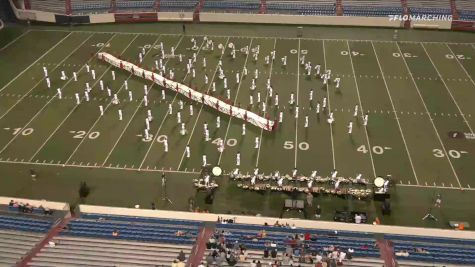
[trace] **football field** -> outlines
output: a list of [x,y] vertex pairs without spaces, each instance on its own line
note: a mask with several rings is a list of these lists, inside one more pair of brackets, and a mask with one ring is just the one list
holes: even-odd
[[[0,159],[3,165],[20,164],[31,170],[34,166],[132,171],[153,173],[170,172],[196,177],[201,170],[203,154],[211,166],[221,166],[226,174],[236,168],[236,154],[241,153],[240,169],[243,173],[252,172],[257,167],[266,174],[276,170],[286,174],[297,168],[300,175],[309,175],[314,170],[326,177],[335,169],[343,177],[354,177],[359,173],[371,180],[378,176],[390,177],[398,187],[431,188],[438,190],[472,190],[475,185],[475,81],[475,52],[474,39],[465,42],[437,41],[367,40],[279,36],[254,35],[203,33],[118,32],[125,26],[116,26],[116,31],[86,30],[38,27],[23,31],[0,47]],[[138,65],[138,53],[145,51],[141,67],[152,70],[159,59],[162,43],[166,54],[163,64],[175,72],[175,80],[223,99],[228,97],[223,81],[218,76],[218,62],[221,61],[230,92],[230,102],[278,121],[280,111],[284,120],[272,133],[247,123],[245,136],[242,131],[243,121],[218,112],[171,91],[98,60],[95,53],[106,52]],[[313,65],[321,64],[321,71],[331,70],[331,82],[327,84],[312,71],[310,76],[299,60],[303,57]],[[154,118],[150,123],[151,141],[143,138],[148,109]],[[186,64],[195,52],[197,57],[194,67],[197,75],[187,74]],[[179,111],[187,133],[181,136],[177,115]],[[244,53],[246,47],[259,50],[258,60],[253,59],[253,53]],[[209,124],[210,141],[204,139],[203,123]],[[52,88],[47,87],[43,67],[47,68]],[[267,64],[264,58],[275,50],[275,60]],[[256,70],[258,74],[255,91],[250,89]],[[212,39],[215,44],[213,51],[205,45],[207,39]],[[220,138],[226,148],[221,152],[216,148]],[[273,96],[266,89],[267,78],[271,81]],[[88,101],[84,93],[87,82],[91,88]],[[235,58],[230,55],[231,42],[237,50]],[[331,125],[327,120],[331,112],[336,120]],[[118,96],[119,104],[111,103],[114,93]],[[86,64],[95,71],[96,79],[87,70]],[[369,116],[367,126],[362,125],[365,113]],[[295,105],[288,104],[292,93],[295,97]],[[352,134],[348,133],[348,122],[353,122]],[[341,78],[340,87],[336,89],[335,78]],[[190,158],[186,157],[185,147],[190,146]],[[218,47],[219,43],[226,47],[223,54]],[[258,99],[267,104],[264,112]],[[63,70],[69,78],[60,79]],[[207,61],[206,68],[201,64],[204,57]],[[164,140],[168,142],[168,152],[165,151]],[[104,114],[100,115],[99,106],[103,106]],[[148,96],[148,104],[144,100],[145,90]],[[77,82],[73,78],[73,72],[77,72]],[[354,117],[355,104],[359,110]],[[220,127],[215,124],[219,115]],[[183,55],[183,63],[179,59],[178,54]],[[204,74],[210,78],[205,84]],[[294,116],[298,106],[299,117]],[[192,48],[194,39],[198,47]],[[313,88],[313,101],[309,96]],[[277,93],[280,102],[274,101]],[[245,68],[249,75],[242,75]],[[124,114],[121,121],[118,112]],[[56,89],[61,88],[61,97]],[[174,112],[169,113],[169,104]]]

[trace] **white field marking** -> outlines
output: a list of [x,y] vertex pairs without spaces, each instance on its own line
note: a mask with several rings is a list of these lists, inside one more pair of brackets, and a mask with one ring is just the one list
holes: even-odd
[[[246,58],[242,69],[239,83],[236,94],[234,99],[234,103],[235,103],[238,97],[240,88],[244,77],[242,74],[244,70],[244,69],[247,65],[248,58],[250,53],[249,52],[246,56]],[[229,119],[226,131],[224,138],[224,144],[226,144],[227,137],[233,117],[231,115],[231,118]],[[221,152],[220,153],[218,161],[218,165],[220,165],[221,160],[223,152],[225,151]],[[250,47],[252,47],[253,38],[252,37],[249,46]],[[266,96],[266,101],[264,102],[267,102],[267,98]]]
[[[142,99],[140,103],[137,107],[135,111],[128,122],[126,126],[123,130],[121,134],[108,154],[101,165],[102,166],[104,166],[107,161],[112,153],[115,149],[119,142],[122,138],[129,125],[135,116],[143,102],[144,102],[144,99]],[[177,49],[180,44],[183,38],[183,35],[179,40],[175,46]],[[165,67],[170,59],[170,58],[167,58],[167,61],[164,63]],[[147,91],[150,91],[151,87],[156,83],[152,83],[149,90]],[[152,46],[153,47],[155,44]]]
[[449,89],[447,85],[435,64],[434,63],[430,55],[423,44],[421,44],[421,45],[428,57],[430,61],[437,73],[440,79],[444,85],[452,100],[456,106],[459,112],[465,123],[469,129],[472,134],[474,133],[470,125],[466,119],[465,116],[453,95],[452,94],[451,90]]
[[[139,169],[141,169],[151,150],[155,142],[152,141],[145,155],[140,164]],[[169,112],[167,111],[162,120],[154,136],[157,137],[164,123],[169,114]],[[204,45],[205,42],[204,38],[197,52],[197,57],[201,50],[203,45]],[[179,93],[177,92],[176,92],[170,104],[173,105]],[[184,77],[182,81],[184,82],[188,75],[188,72]],[[182,38],[180,39],[180,43],[183,37],[182,35]]]
[[419,184],[418,178],[413,164],[412,158],[409,151],[402,129],[393,100],[390,93],[387,82],[386,81],[385,75],[382,68],[375,48],[373,43],[371,42],[372,47],[377,60],[378,65],[383,78],[383,79],[388,96],[395,116],[404,145],[409,159],[414,176],[416,180],[416,183]]
[[[263,132],[264,129],[261,128],[259,141],[259,145],[256,160],[256,167],[258,167],[259,163],[259,159],[262,142]],[[272,60],[269,69],[269,74],[268,79],[271,79],[272,75],[273,72],[272,72],[274,60]],[[275,51],[276,46],[277,38],[274,38],[274,42],[273,51]],[[266,94],[266,102],[267,100],[269,91],[267,91]],[[265,113],[264,111],[263,117],[265,117],[266,114],[268,109],[267,108]],[[277,56],[275,60],[279,60],[277,58]]]
[[[83,138],[75,148],[66,161],[65,164],[69,164],[68,163],[77,151],[82,144],[87,138]],[[85,136],[88,136],[97,123],[104,117],[102,116],[98,116],[98,117],[94,122],[87,132]],[[121,55],[124,53],[137,38],[140,35],[136,35],[127,46],[121,53]],[[111,101],[104,107],[104,111],[105,113],[112,104],[112,101]],[[125,83],[122,83],[121,87],[119,89],[116,93],[118,96],[124,87]],[[148,55],[152,48],[151,48],[145,53],[144,57]],[[103,74],[107,73],[111,66],[113,65],[110,65]],[[154,43],[154,46],[158,41],[160,37],[159,35]],[[134,74],[130,73],[126,80],[127,80],[131,79],[129,78]],[[150,85],[150,87],[147,92],[150,91],[151,87]],[[143,102],[140,102],[139,107],[140,105]]]
[[464,70],[465,73],[473,85],[475,86],[475,83],[471,76],[463,65],[460,61],[460,60],[455,54],[448,44],[446,44],[447,47],[454,56],[455,59],[463,70]]
[[[295,40],[299,39],[303,40],[338,41],[346,42],[347,41],[370,42],[393,43],[399,42],[402,43],[413,43],[420,44],[418,43],[450,44],[471,45],[475,44],[475,43],[471,42],[462,42],[464,43],[456,42],[433,42],[427,41],[423,42],[415,41],[399,41],[385,40],[363,39],[339,39],[331,38],[327,39],[321,38],[301,38],[291,37],[253,36],[248,35],[242,36],[211,35],[206,35],[195,34],[186,36],[193,37],[207,37],[228,38],[232,37],[239,38],[244,38],[267,39],[280,39]],[[96,33],[111,34],[121,34],[128,35],[132,34],[153,35],[159,35],[159,33],[143,32],[125,32],[103,31],[89,31],[79,30],[71,31],[67,30],[47,29],[34,29],[31,31],[45,31],[68,32]],[[181,33],[177,34],[169,33],[163,33],[160,35],[172,35],[170,36],[178,35],[182,35]]]
[[[67,38],[72,34],[70,33],[63,38],[48,50],[36,60],[32,63],[26,68],[16,76],[9,82],[0,89],[0,93],[1,92],[5,89],[13,82],[19,77],[23,74],[38,62],[50,52],[54,49],[60,44]],[[43,77],[39,82],[26,93],[27,94],[38,84],[45,78]],[[56,67],[57,67],[60,65],[58,64]]]
[[[194,132],[196,126],[199,120],[200,115],[203,109],[204,104],[202,104],[199,111],[193,127],[189,138],[187,142],[187,144],[188,146],[190,142]],[[179,170],[183,161],[185,155],[185,151],[183,151],[181,159],[178,166],[177,170]],[[220,64],[216,64],[216,68],[215,68],[213,76],[211,80],[212,81],[214,81],[215,76],[217,72],[219,65]],[[227,38],[226,42],[224,46],[226,50],[230,37],[227,37]],[[208,93],[211,88],[212,82],[209,85],[207,90],[206,93]],[[219,59],[220,60],[222,60],[222,58],[225,53],[222,53]]]
[[[455,177],[459,186],[459,188],[462,188],[462,186],[459,179],[454,167],[449,157],[449,156],[436,127],[431,115],[420,92],[420,90],[407,63],[404,57],[401,57],[403,60],[409,74],[410,75],[417,92],[429,118],[435,132],[437,136],[441,146],[448,161]],[[400,54],[402,52],[398,43],[396,43],[397,46]]]
[[199,174],[199,172],[185,171],[172,170],[166,169],[151,169],[143,170],[145,169],[140,170],[136,168],[118,167],[114,167],[110,166],[102,167],[100,166],[96,163],[93,165],[86,166],[88,165],[69,164],[65,165],[60,163],[61,162],[57,163],[35,162],[18,161],[6,160],[0,160],[0,163],[7,164],[11,164],[34,165],[46,166],[63,167],[67,167],[84,168],[103,169],[107,169],[122,170],[131,171],[154,172],[176,173],[189,174],[195,174],[193,175]]
[[[66,116],[54,130],[43,143],[36,151],[33,156],[28,160],[30,161],[34,160],[33,159],[47,143],[54,135],[60,128],[63,124],[76,109],[79,105],[75,105],[71,110]],[[110,68],[107,68],[94,83],[92,86],[93,88],[107,72]],[[86,64],[87,64],[94,58],[92,57],[79,69],[78,74],[85,68]],[[102,46],[98,51],[99,52],[106,46]],[[110,42],[113,38],[115,35],[107,41]],[[71,80],[70,78],[66,84],[70,82]]]
[[31,30],[28,30],[26,31],[14,39],[4,46],[0,48],[0,51],[2,51],[11,45],[24,36],[31,32]]
[[[297,80],[296,103],[297,108],[299,105],[299,96],[300,76],[300,56],[301,44],[301,40],[299,37],[298,41],[298,45],[297,62]],[[297,168],[298,148],[299,150],[298,141],[298,122],[299,118],[295,118],[295,140],[294,147],[295,145],[294,154],[294,168]]]
[[421,185],[402,184],[396,184],[397,187],[411,187],[420,188],[439,189],[456,190],[471,191],[475,191],[475,188],[465,187],[453,187],[447,186]]
[[[354,81],[356,86],[359,104],[362,116],[364,114],[363,111],[364,110],[363,108],[361,99],[359,91],[359,87],[357,82],[356,75],[352,58],[352,54],[350,52],[348,56],[349,56],[353,74]],[[367,141],[368,145],[368,149],[371,160],[372,167],[374,176],[375,179],[377,175],[376,174],[374,162],[372,154],[372,148],[370,144],[369,138],[367,130],[367,129],[366,125],[364,128]],[[348,51],[351,51],[349,44],[349,43],[347,40],[347,45]]]
[[[333,169],[337,170],[336,169],[335,150],[334,147],[333,128],[333,124],[329,124],[330,132],[332,151]],[[329,82],[326,83],[326,87],[328,102],[328,110],[331,111],[331,105],[329,89]],[[322,41],[323,46],[324,64],[324,70],[325,72],[327,67],[326,54],[325,45],[325,41]]]
[[[42,107],[39,111],[37,111],[35,115],[31,117],[29,121],[22,127],[20,131],[18,131],[18,134],[13,137],[0,151],[0,155],[17,137],[21,135],[20,134],[36,117],[40,115],[43,110],[54,100],[57,93],[47,101]],[[64,60],[65,60],[74,53],[88,41],[92,36],[91,34],[88,38],[87,38],[69,54]],[[18,103],[22,100],[20,99],[12,108]],[[7,111],[0,119],[8,113],[8,111]]]

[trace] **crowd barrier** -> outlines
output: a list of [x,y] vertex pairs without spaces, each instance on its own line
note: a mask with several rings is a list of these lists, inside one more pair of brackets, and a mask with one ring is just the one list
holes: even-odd
[[[27,10],[22,6],[15,6],[13,0],[9,0],[17,19],[63,24],[118,23],[151,22],[164,21],[187,22],[195,21],[213,23],[251,23],[274,24],[309,25],[342,26],[377,27],[396,28],[404,28],[404,21],[396,20],[392,20],[388,17],[369,17],[347,16],[325,16],[303,15],[271,14],[222,13],[218,13],[200,12],[195,14],[192,12],[147,12],[125,13],[112,13],[81,15],[71,15],[57,14],[41,11]],[[474,22],[442,20],[434,21],[411,21],[411,28],[438,29],[449,29],[469,31],[475,31],[475,26]]]
[[177,219],[208,222],[216,222],[219,217],[228,219],[233,217],[237,223],[242,224],[264,225],[265,222],[272,226],[277,219],[282,224],[288,223],[290,225],[294,225],[299,228],[345,231],[353,231],[370,233],[391,234],[434,237],[445,238],[458,238],[462,239],[475,240],[475,232],[471,231],[462,231],[424,228],[363,224],[342,223],[338,222],[309,220],[266,217],[225,214],[202,213],[160,210],[140,209],[111,207],[87,205],[79,205],[80,213],[92,213],[141,217],[149,217],[169,219]]

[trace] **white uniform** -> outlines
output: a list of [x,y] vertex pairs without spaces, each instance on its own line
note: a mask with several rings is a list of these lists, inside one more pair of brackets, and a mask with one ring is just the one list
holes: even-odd
[[367,126],[368,120],[368,114],[365,114],[363,118],[363,125],[366,126]]
[[50,88],[51,88],[51,82],[48,76],[46,79],[47,87]]
[[102,117],[104,114],[104,110],[102,105],[99,106],[100,114]]
[[318,102],[316,106],[316,113],[319,114],[320,112],[320,103]]
[[236,155],[236,166],[240,166],[241,156],[239,151]]
[[91,71],[91,75],[93,80],[97,79],[96,78],[96,74],[94,69],[92,70]]
[[181,135],[185,135],[186,133],[185,124],[183,123],[181,123],[181,127],[180,132]]
[[203,164],[202,165],[203,167],[207,165],[207,157],[208,156],[204,155],[202,157],[202,162]]
[[295,108],[295,118],[297,119],[299,116],[299,108],[297,105]]
[[84,92],[86,101],[89,102],[89,93],[86,91]]
[[308,116],[309,115],[305,116],[305,122],[304,127],[307,128],[308,128],[309,124]]
[[281,110],[279,113],[279,123],[282,123],[283,121],[283,113]]
[[123,118],[122,110],[120,109],[118,110],[119,120],[121,121]]
[[162,89],[161,93],[162,99],[163,100],[165,100],[165,90]]
[[274,106],[278,106],[279,104],[279,96],[277,93],[274,98]]
[[242,125],[242,135],[244,136],[246,133],[246,125],[244,122]]
[[216,128],[218,128],[219,130],[220,126],[221,120],[219,115],[218,117],[217,115],[216,122]]
[[255,137],[255,144],[254,148],[257,149],[259,148],[259,137]]
[[130,102],[134,100],[133,99],[132,91],[129,91],[128,96],[129,94],[129,100]]
[[182,121],[181,120],[181,112],[178,111],[177,114],[177,122],[179,125]]
[[48,77],[48,71],[46,67],[43,67],[44,75],[44,77]]
[[354,110],[353,116],[356,117],[357,117],[358,113],[359,106],[357,105],[355,105]]
[[76,101],[76,102],[78,106],[80,104],[80,100],[79,93],[75,93]]
[[115,80],[115,71],[112,71],[112,79]]
[[60,88],[57,88],[58,99],[62,99],[62,93]]
[[168,111],[169,115],[172,115],[173,111],[172,109],[172,105],[170,103],[168,106]]
[[289,104],[292,105],[295,103],[294,94],[295,93],[291,93],[290,96]]
[[190,116],[193,116],[194,111],[193,113],[194,109],[193,111],[193,106],[194,105],[190,104],[189,109]]
[[352,132],[353,124],[354,123],[350,121],[348,125],[348,134],[351,134]]
[[185,153],[187,158],[191,158],[190,157],[191,152],[190,154],[190,148],[188,144],[185,149]]
[[73,77],[75,82],[77,82],[77,73],[75,72],[73,72]]

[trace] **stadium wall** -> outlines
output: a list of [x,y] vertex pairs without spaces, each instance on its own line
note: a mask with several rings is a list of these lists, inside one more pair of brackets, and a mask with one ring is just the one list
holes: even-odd
[[312,16],[294,15],[272,14],[243,14],[221,13],[200,13],[200,22],[218,22],[241,23],[252,23],[275,24],[287,24],[310,25],[324,25],[347,26],[355,26],[388,27],[401,28],[401,21],[391,21],[386,17],[371,17],[337,16]]
[[[365,17],[343,16],[315,16],[272,14],[212,13],[202,12],[198,14],[201,22],[220,23],[250,23],[273,24],[314,25],[339,26],[389,27],[392,28],[404,28],[404,22],[397,20],[390,21],[387,17]],[[193,12],[155,12],[133,13],[116,13],[94,14],[83,16],[69,16],[62,14],[57,14],[46,12],[21,9],[24,7],[17,5],[23,1],[8,0],[17,19],[63,24],[70,23],[80,24],[97,23],[123,23],[144,22],[167,21],[176,21],[189,22],[193,21]],[[471,31],[475,31],[475,23],[463,21],[411,21],[411,28],[437,29]]]
[[171,219],[175,219],[216,222],[218,217],[229,218],[235,218],[237,223],[242,224],[264,225],[266,222],[271,225],[277,220],[282,223],[294,224],[299,228],[336,230],[341,231],[352,231],[391,234],[422,236],[439,237],[468,239],[475,240],[475,231],[460,231],[437,229],[410,227],[391,226],[364,224],[356,224],[325,221],[306,220],[298,219],[287,219],[268,217],[246,216],[227,214],[200,213],[172,211],[143,209],[122,208],[101,206],[84,205],[80,205],[79,209],[81,213],[91,213],[117,215],[143,217],[150,217]]

